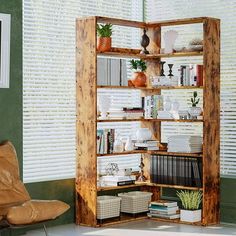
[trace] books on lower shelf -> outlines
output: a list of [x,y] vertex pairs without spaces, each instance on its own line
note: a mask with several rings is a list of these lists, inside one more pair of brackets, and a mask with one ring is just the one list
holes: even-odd
[[147,217],[170,219],[176,219],[180,218],[179,209],[177,202],[173,202],[161,200],[157,201],[155,201],[150,203],[149,206],[149,211],[150,211],[147,215],[149,216]]
[[177,185],[195,187],[202,187],[202,159],[195,157],[173,156],[156,155],[152,155],[151,162],[150,174],[151,182],[154,183],[160,184]]
[[100,154],[108,154],[113,153],[114,146],[115,130],[116,129],[98,129],[97,132],[97,153]]

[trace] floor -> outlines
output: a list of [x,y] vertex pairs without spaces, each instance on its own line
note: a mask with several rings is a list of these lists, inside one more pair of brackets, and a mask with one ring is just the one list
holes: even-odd
[[[232,235],[236,235],[236,225],[228,225],[224,224],[217,226],[206,227],[194,226],[179,224],[166,223],[149,220],[141,220],[139,221],[126,223],[113,226],[106,227],[100,228],[94,228],[78,226],[74,224],[71,224],[60,226],[48,228],[48,232],[49,236],[127,236],[164,236],[211,236],[215,235],[222,236]],[[45,236],[43,230],[37,230],[33,231],[30,231],[23,236]]]

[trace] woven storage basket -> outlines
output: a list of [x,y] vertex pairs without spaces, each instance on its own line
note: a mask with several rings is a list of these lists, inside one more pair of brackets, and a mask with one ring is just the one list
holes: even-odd
[[97,199],[97,219],[102,220],[100,219],[105,219],[114,217],[118,217],[120,214],[120,206],[121,198],[119,197],[111,196],[107,196],[103,195],[105,196],[98,196]]
[[152,193],[148,192],[134,191],[133,192],[123,193],[118,194],[118,196],[122,198],[121,205],[121,212],[128,213],[136,214],[137,213],[146,212],[149,210],[148,207],[149,203],[151,200]]

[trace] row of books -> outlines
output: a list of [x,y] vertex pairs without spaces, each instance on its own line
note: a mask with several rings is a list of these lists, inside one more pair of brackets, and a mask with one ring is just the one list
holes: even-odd
[[154,201],[149,204],[149,211],[150,211],[147,215],[149,216],[147,217],[155,218],[155,217],[159,218],[170,219],[176,219],[180,218],[179,209],[177,202],[172,202],[164,200],[157,200],[159,201]]
[[163,101],[163,96],[161,95],[150,95],[152,96],[147,96],[142,98],[142,106],[144,109],[144,118],[151,118],[155,119],[158,118],[158,111],[164,110]]
[[106,154],[113,153],[114,145],[115,133],[115,129],[98,129],[97,132],[97,153],[100,154]]
[[180,72],[179,81],[180,79],[179,84],[182,86],[203,86],[203,65],[195,64],[191,64],[189,65],[181,65],[179,70]]
[[151,182],[161,184],[179,185],[195,187],[202,187],[202,162],[199,158],[193,157],[182,157],[157,155],[153,155],[151,159],[151,168],[150,172]]

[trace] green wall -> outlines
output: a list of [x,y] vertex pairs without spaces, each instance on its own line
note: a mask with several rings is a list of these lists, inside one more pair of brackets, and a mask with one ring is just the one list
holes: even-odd
[[11,37],[10,60],[10,88],[0,88],[0,141],[7,140],[12,141],[16,148],[18,154],[19,160],[20,165],[22,165],[22,0],[0,0],[0,13],[6,13],[11,14]]

